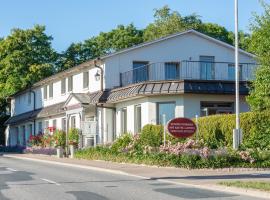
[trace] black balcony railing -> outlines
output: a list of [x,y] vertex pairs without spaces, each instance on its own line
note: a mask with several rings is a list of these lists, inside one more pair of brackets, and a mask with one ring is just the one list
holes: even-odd
[[[138,83],[146,81],[151,81],[174,80],[218,80],[225,81],[223,80],[231,81],[235,80],[235,71],[233,62],[213,62],[191,61],[182,61],[180,62],[168,62],[152,63],[126,72],[120,73],[121,86],[126,86],[130,84]],[[254,79],[255,70],[259,66],[255,63],[240,63],[240,72],[239,76],[241,81],[249,81]]]

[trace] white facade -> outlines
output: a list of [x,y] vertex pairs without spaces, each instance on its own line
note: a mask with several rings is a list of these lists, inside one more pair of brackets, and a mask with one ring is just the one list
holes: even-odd
[[[34,84],[31,90],[26,90],[14,95],[11,99],[11,119],[34,110],[49,108],[57,104],[61,103],[65,104],[67,110],[65,112],[52,115],[48,112],[47,117],[36,118],[26,121],[24,120],[14,124],[10,124],[6,132],[8,145],[16,145],[18,141],[27,140],[30,134],[36,134],[40,132],[44,132],[44,128],[47,126],[65,130],[74,122],[76,128],[81,128],[81,121],[97,121],[97,140],[101,143],[111,142],[125,131],[134,133],[138,132],[138,125],[141,127],[149,123],[153,124],[158,123],[158,104],[164,102],[173,102],[175,106],[174,111],[174,117],[187,117],[192,118],[196,115],[201,115],[203,102],[234,102],[234,95],[230,94],[190,94],[160,95],[147,95],[134,97],[115,102],[95,103],[88,106],[81,101],[75,98],[69,98],[73,94],[91,94],[100,91],[101,87],[100,83],[101,79],[97,80],[96,74],[101,74],[100,69],[96,68],[93,62],[89,61],[71,69],[65,72],[61,72],[53,76]],[[193,30],[178,34],[159,40],[147,43],[103,57],[98,61],[98,65],[104,69],[104,89],[108,90],[112,90],[121,86],[121,78],[120,74],[134,69],[134,62],[159,63],[155,69],[151,69],[148,75],[149,81],[152,74],[159,73],[155,77],[155,82],[158,76],[158,81],[163,81],[166,75],[164,63],[181,63],[183,60],[192,63],[191,67],[180,64],[180,74],[183,69],[187,72],[192,68],[192,73],[189,78],[197,80],[201,78],[200,63],[198,62],[202,56],[211,56],[214,62],[219,62],[213,66],[215,80],[228,80],[230,71],[228,69],[229,63],[234,63],[234,51],[233,47],[204,35]],[[254,56],[244,51],[240,51],[240,63],[256,63]],[[241,95],[241,113],[249,110],[245,101],[245,97]],[[69,77],[72,77],[72,89],[70,89],[70,81]],[[65,117],[67,126],[63,127],[63,120]],[[134,79],[134,71],[133,74],[129,79]],[[243,70],[245,73],[247,70],[244,65]],[[47,87],[47,95],[43,94],[46,90]],[[140,113],[140,117],[137,116],[136,112]],[[126,116],[126,122],[122,122]],[[137,123],[138,119],[140,119],[140,124]]]

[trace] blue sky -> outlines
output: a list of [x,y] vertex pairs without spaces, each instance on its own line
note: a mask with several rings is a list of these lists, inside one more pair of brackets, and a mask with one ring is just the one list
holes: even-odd
[[[235,0],[145,0],[57,0],[1,0],[0,25],[0,37],[7,36],[12,28],[30,28],[35,24],[41,24],[46,26],[46,32],[54,37],[53,46],[56,50],[61,51],[68,47],[70,43],[82,41],[103,31],[104,32],[108,31],[120,24],[127,24],[132,23],[139,28],[143,28],[148,24],[153,21],[153,9],[168,5],[172,10],[176,10],[182,15],[188,15],[194,13],[200,15],[203,21],[217,23],[224,26],[230,30],[234,30],[234,12],[233,8]],[[248,31],[248,26],[252,17],[252,13],[255,12],[260,14],[263,10],[258,0],[239,0],[239,25],[242,30]],[[268,3],[270,0],[266,0]]]

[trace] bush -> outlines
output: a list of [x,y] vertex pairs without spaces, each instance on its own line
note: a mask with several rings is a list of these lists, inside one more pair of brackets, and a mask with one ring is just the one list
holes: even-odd
[[43,138],[42,134],[37,134],[39,135],[34,136],[36,135],[30,135],[28,143],[28,145],[33,146],[41,146],[42,144],[42,136]]
[[123,150],[124,149],[131,143],[132,139],[132,138],[131,134],[127,133],[124,134],[120,137],[116,139],[116,140],[112,145],[111,147],[112,151],[117,152],[122,152]]
[[144,126],[140,135],[140,142],[142,146],[145,146],[158,147],[162,144],[163,140],[163,126],[161,125],[155,125],[149,124]]
[[70,145],[74,145],[77,146],[79,142],[79,129],[75,128],[71,128],[68,133],[68,137],[69,143]]
[[60,130],[57,129],[57,131],[56,129],[53,135],[53,140],[55,148],[56,147],[60,147],[65,148],[66,144],[66,133],[64,131]]
[[[204,117],[199,118],[198,122],[199,124],[199,137],[205,141],[209,147],[214,148],[225,146],[231,147],[233,142],[232,138],[233,134],[233,130],[235,127],[235,115],[234,114],[230,115],[216,115]],[[269,149],[270,147],[270,111],[265,111],[263,112],[249,112],[240,114],[240,124],[243,131],[243,141],[244,147],[252,148]]]

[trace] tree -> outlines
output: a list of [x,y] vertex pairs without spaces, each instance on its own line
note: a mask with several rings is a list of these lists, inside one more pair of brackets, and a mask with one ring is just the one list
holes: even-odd
[[109,32],[101,32],[98,36],[90,38],[81,43],[75,44],[71,44],[67,50],[61,55],[58,64],[60,70],[66,69],[72,67],[81,63],[87,60],[95,58],[106,54],[111,53],[124,48],[130,47],[137,44],[141,43],[143,41],[142,36],[142,31],[137,29],[132,23],[126,26],[122,25],[118,25],[116,29],[114,29]]
[[256,15],[252,24],[251,27],[252,32],[250,42],[249,49],[258,56],[258,60],[261,65],[258,69],[256,73],[256,78],[252,83],[251,90],[250,94],[247,99],[252,109],[261,111],[262,110],[270,109],[270,6],[264,3],[263,5],[264,9],[264,13],[260,16]]
[[37,81],[54,73],[54,64],[57,55],[51,46],[52,37],[45,34],[45,27],[37,25],[34,28],[26,30],[17,29],[13,29],[10,35],[0,41],[0,108],[1,112],[5,112],[6,102],[6,97],[7,97],[29,86]]
[[[200,20],[200,16],[194,14],[186,16],[181,16],[177,11],[173,11],[167,6],[155,10],[154,17],[155,18],[154,22],[149,24],[145,29],[143,35],[144,41],[148,41],[156,39],[175,33],[183,31],[190,29],[193,29],[215,38],[222,41],[232,45],[234,44],[234,33],[228,30],[224,27],[217,24],[211,23],[205,23]],[[247,49],[248,44],[249,40],[249,35],[240,30],[239,35],[240,44],[239,44],[240,48]]]

